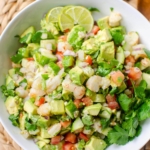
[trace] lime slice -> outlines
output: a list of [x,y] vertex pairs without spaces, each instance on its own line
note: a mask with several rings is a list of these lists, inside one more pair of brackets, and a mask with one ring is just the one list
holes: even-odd
[[84,7],[80,6],[75,6],[73,7],[72,7],[67,10],[66,9],[66,14],[71,17],[74,21],[74,24],[78,24],[82,26],[86,29],[86,31],[90,32],[92,30],[94,22],[93,18],[90,11]]
[[74,6],[67,6],[63,8],[58,18],[59,18],[59,22],[58,20],[59,24],[59,26],[62,32],[63,31],[67,29],[72,29],[74,25],[74,20],[68,15],[66,13],[67,10],[73,7]]
[[63,8],[64,7],[56,7],[52,9],[47,13],[46,17],[46,21],[49,22],[58,22],[58,17],[60,14]]

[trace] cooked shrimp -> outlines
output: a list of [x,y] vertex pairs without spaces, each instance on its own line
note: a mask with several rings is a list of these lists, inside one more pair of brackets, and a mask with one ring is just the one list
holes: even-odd
[[33,80],[32,88],[39,90],[42,90],[42,77],[41,76],[37,76],[39,77],[35,78],[34,82]]
[[38,89],[31,88],[29,94],[30,97],[32,98],[36,98],[38,96],[44,96],[46,94],[45,91],[41,90],[36,90]]
[[70,79],[66,78],[62,83],[63,89],[68,91],[73,92],[73,94],[75,98],[76,99],[80,99],[84,96],[85,92],[85,87],[83,86],[79,86],[73,83],[72,83]]
[[109,24],[111,27],[115,27],[120,25],[120,22],[122,18],[121,14],[117,12],[113,11],[113,13],[112,11],[109,17]]
[[19,88],[15,88],[17,89],[15,90],[17,94],[19,97],[23,98],[27,97],[28,93],[29,92],[22,87],[17,87]]
[[37,113],[42,116],[49,116],[50,114],[50,107],[49,103],[44,103],[46,104],[42,104],[37,110]]
[[73,92],[75,99],[80,99],[84,96],[85,92],[85,87],[83,86],[78,86],[76,85]]
[[87,88],[94,92],[98,92],[100,87],[100,82],[101,84],[102,78],[99,76],[95,75],[91,77],[90,77],[86,83]]
[[53,78],[49,78],[46,82],[46,90],[47,88],[46,92],[49,93],[50,93],[58,87],[61,83],[61,79],[59,75],[58,75]]
[[57,49],[57,50],[61,52],[65,52],[67,50],[72,50],[72,49],[71,45],[67,42],[58,42]]

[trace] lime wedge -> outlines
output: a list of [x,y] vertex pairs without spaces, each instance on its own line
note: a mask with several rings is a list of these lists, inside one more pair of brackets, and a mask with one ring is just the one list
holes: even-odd
[[73,18],[66,14],[66,12],[67,10],[73,7],[74,6],[67,6],[63,8],[59,16],[58,17],[59,22],[58,20],[59,24],[59,26],[62,32],[63,31],[67,29],[72,29],[74,25],[74,20],[72,19]]
[[74,24],[78,24],[82,26],[86,29],[87,32],[90,32],[92,30],[94,22],[93,18],[90,11],[84,7],[80,6],[75,6],[73,7],[72,7],[68,9],[67,9],[65,13],[73,19],[74,23]]
[[56,7],[52,9],[47,13],[46,17],[46,21],[49,22],[58,22],[58,17],[60,14],[63,8],[64,7]]

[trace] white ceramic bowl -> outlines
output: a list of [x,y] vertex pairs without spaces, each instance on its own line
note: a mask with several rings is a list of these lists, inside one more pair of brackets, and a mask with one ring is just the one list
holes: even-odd
[[[118,11],[122,14],[123,18],[122,24],[126,27],[128,31],[138,31],[142,43],[150,50],[150,41],[149,43],[150,35],[150,25],[148,21],[137,11],[133,8],[124,2],[120,0],[67,0],[61,1],[55,0],[38,0],[26,8],[17,15],[9,24],[4,31],[1,36],[0,45],[0,85],[4,83],[6,73],[10,67],[10,58],[16,51],[19,47],[18,40],[13,36],[19,35],[29,26],[33,25],[38,29],[40,26],[40,21],[46,12],[50,9],[56,6],[69,5],[69,4],[82,5],[89,7],[97,7],[100,11],[100,13],[94,13],[95,20],[103,16],[109,15],[110,11],[110,7],[112,7]],[[8,118],[8,114],[5,108],[4,103],[4,98],[0,92],[0,116],[1,122],[7,131],[16,142],[25,150],[39,150],[32,140],[27,140],[20,134],[20,130],[12,125]],[[135,139],[124,146],[111,145],[107,150],[138,150],[149,140],[150,136],[150,119],[149,119],[142,123],[142,132],[139,137],[135,138]]]

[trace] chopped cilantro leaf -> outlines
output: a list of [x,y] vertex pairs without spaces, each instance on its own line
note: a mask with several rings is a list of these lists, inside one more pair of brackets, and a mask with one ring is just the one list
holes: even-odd
[[123,129],[117,125],[116,125],[113,130],[111,130],[108,134],[108,139],[109,143],[114,144],[114,143],[120,145],[125,145],[128,141],[128,132]]
[[11,120],[12,124],[15,126],[19,126],[19,115],[18,114],[16,115],[12,114],[9,116],[9,120]]
[[98,9],[94,7],[89,7],[88,10],[92,12],[95,11],[100,12],[99,9]]
[[115,9],[112,7],[109,9],[112,11]]
[[11,61],[18,64],[19,63],[20,63],[23,58],[23,56],[19,54],[17,54],[11,57]]

